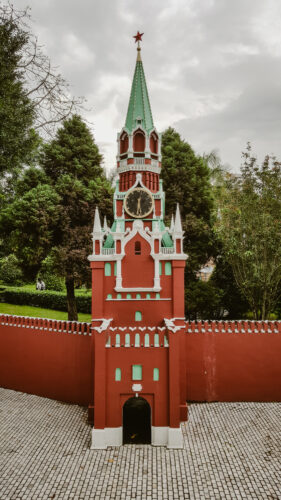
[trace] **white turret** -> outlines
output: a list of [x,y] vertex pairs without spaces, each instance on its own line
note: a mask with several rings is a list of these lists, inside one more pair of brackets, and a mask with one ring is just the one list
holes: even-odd
[[104,234],[102,230],[99,213],[98,207],[96,207],[95,212],[94,222],[93,231],[92,236],[93,234],[93,253],[96,254],[100,254],[102,253],[102,249],[103,237]]
[[106,232],[107,232],[109,228],[108,228],[106,216],[104,216],[104,220],[103,231]]
[[180,214],[179,205],[178,203],[177,205],[175,218],[174,227],[174,233],[178,234],[179,233],[183,234],[182,233],[182,227]]
[[175,219],[172,235],[174,243],[175,252],[178,253],[182,253],[183,251],[183,237],[184,233],[182,229],[181,219],[180,215],[179,204],[177,204]]
[[98,207],[96,206],[94,219],[93,234],[94,235],[99,235],[102,231],[100,219]]

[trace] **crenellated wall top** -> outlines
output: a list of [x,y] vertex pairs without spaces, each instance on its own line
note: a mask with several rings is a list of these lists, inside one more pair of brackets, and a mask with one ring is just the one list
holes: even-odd
[[23,316],[10,315],[0,314],[0,325],[5,326],[9,326],[29,329],[33,329],[37,331],[43,331],[68,333],[82,335],[87,335],[91,336],[91,323],[80,322],[70,321],[65,321],[42,318],[27,317]]

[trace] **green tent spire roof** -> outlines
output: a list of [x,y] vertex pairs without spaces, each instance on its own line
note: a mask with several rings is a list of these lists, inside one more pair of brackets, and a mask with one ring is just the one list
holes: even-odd
[[[153,120],[145,77],[143,66],[140,54],[140,47],[138,47],[138,53],[132,86],[127,114],[126,119],[125,126],[128,130],[130,132],[137,127],[138,124],[142,126],[149,133],[154,127]],[[141,123],[138,121],[141,120]]]

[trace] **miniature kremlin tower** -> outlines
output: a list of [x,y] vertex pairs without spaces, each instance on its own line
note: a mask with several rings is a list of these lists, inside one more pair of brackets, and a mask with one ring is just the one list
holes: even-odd
[[165,197],[161,177],[161,138],[154,125],[142,61],[140,43],[142,34],[138,33],[135,37],[137,44],[137,59],[125,125],[117,136],[117,168],[118,176],[114,196],[114,221],[110,229],[105,219],[102,227],[98,207],[95,212],[93,232],[93,254],[89,256],[92,272],[92,299],[93,387],[93,397],[89,409],[89,416],[94,425],[92,432],[92,448],[96,449],[132,443],[148,443],[180,449],[183,445],[180,423],[187,420],[185,360],[184,355],[184,335],[185,329],[184,306],[184,269],[187,256],[183,252],[183,233],[178,205],[169,228],[165,226]]

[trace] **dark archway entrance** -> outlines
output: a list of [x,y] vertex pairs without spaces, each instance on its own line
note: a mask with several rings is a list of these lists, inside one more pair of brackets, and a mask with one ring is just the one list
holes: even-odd
[[151,444],[151,409],[149,404],[144,398],[138,397],[132,397],[126,401],[123,407],[123,444]]

